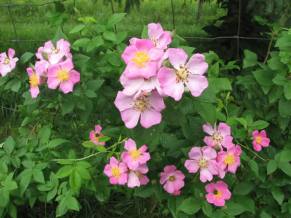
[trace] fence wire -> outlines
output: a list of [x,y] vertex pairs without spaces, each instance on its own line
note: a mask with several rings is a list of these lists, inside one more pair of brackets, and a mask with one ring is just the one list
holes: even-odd
[[[0,8],[7,9],[14,35],[14,39],[2,40],[0,38],[0,42],[5,43],[15,43],[17,46],[21,43],[41,43],[45,41],[45,40],[24,39],[20,39],[17,32],[16,23],[11,11],[13,8],[20,7],[42,7],[58,3],[64,3],[70,0],[53,0],[44,2],[36,3],[27,3],[23,4],[19,3],[12,3],[11,0],[9,3],[0,4]],[[201,36],[181,36],[187,40],[210,41],[230,39],[236,40],[237,48],[237,55],[239,58],[240,40],[249,40],[266,41],[270,41],[269,38],[260,37],[242,36],[240,35],[241,19],[241,12],[242,0],[238,0],[238,22],[237,31],[236,35],[228,36],[207,37]],[[169,12],[171,12],[171,22],[174,30],[176,29],[175,10],[175,0],[170,0],[170,5]],[[113,0],[108,1],[111,5],[112,13],[116,13],[115,12],[113,4]],[[75,6],[77,0],[72,0]]]

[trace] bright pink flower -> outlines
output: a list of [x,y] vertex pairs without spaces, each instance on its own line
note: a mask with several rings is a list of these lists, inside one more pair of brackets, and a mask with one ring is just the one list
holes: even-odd
[[3,77],[7,75],[9,73],[16,67],[16,63],[18,60],[18,58],[13,56],[15,55],[15,50],[11,48],[8,49],[8,54],[4,53],[6,52],[0,53],[0,73]]
[[64,61],[65,58],[69,58],[69,60],[72,56],[70,52],[70,43],[67,41],[63,39],[61,39],[56,43],[56,47],[51,41],[46,42],[43,47],[40,47],[37,52],[36,55],[39,60],[43,60],[48,61],[51,65],[56,64],[60,62]]
[[[226,150],[228,151],[219,151],[217,159],[219,168],[226,172],[236,173],[237,168],[240,166],[240,156],[242,152],[241,147],[238,145],[236,145]],[[225,173],[221,172],[220,177],[223,178]]]
[[228,188],[228,185],[222,181],[219,181],[215,183],[211,183],[207,185],[206,186],[206,192],[207,190],[206,198],[208,202],[209,203],[219,207],[221,207],[225,205],[225,201],[230,199],[231,197],[231,193]]
[[164,190],[171,194],[176,196],[179,195],[180,195],[181,189],[182,188],[184,187],[184,181],[185,177],[183,173],[179,170],[176,169],[176,166],[172,165],[167,165],[166,167],[165,165],[164,171],[160,173],[160,184],[163,185]]
[[201,95],[204,90],[208,87],[208,82],[207,78],[203,74],[208,70],[208,65],[205,60],[204,55],[200,54],[194,54],[187,63],[188,56],[183,49],[179,49],[169,48],[167,51],[168,58],[174,69],[165,67],[161,68],[158,73],[158,78],[162,89],[165,94],[173,98],[177,101],[181,99],[183,94],[185,90],[185,86],[189,89],[192,95],[196,97]]
[[67,60],[58,64],[49,67],[47,75],[48,78],[47,83],[49,88],[52,89],[56,89],[59,85],[59,89],[65,94],[73,91],[73,89],[74,85],[80,81],[80,73],[73,69],[74,67],[73,63],[71,59],[67,59]]
[[208,136],[204,137],[204,141],[206,144],[207,145],[215,148],[216,149],[221,149],[222,147],[229,148],[233,147],[233,141],[232,143],[233,138],[231,135],[231,127],[225,123],[221,122],[222,123],[219,123],[218,127],[214,126],[213,128],[210,124],[204,124],[203,127],[204,132],[209,134],[211,136]]
[[134,128],[137,124],[140,118],[140,123],[144,128],[148,128],[161,122],[161,112],[165,107],[165,105],[162,97],[155,91],[148,93],[143,92],[133,96],[126,96],[123,92],[119,91],[117,95],[114,103],[121,113],[121,117],[127,128]]
[[100,142],[99,140],[101,139],[99,138],[105,136],[100,132],[102,131],[102,127],[99,125],[95,125],[95,130],[90,131],[89,138],[90,136],[90,141],[94,143],[96,145],[100,145],[104,146],[105,144],[105,142]]
[[131,79],[134,78],[143,77],[147,79],[151,77],[156,75],[157,73],[159,62],[164,53],[163,50],[156,48],[151,40],[143,39],[135,39],[134,43],[129,45],[125,50],[122,55],[123,60],[124,60],[127,65],[125,72],[125,76]]
[[130,170],[128,176],[128,180],[127,184],[129,188],[140,187],[142,185],[146,185],[149,181],[148,177],[145,174],[148,172],[148,168],[146,164],[142,164],[144,165],[140,165],[134,170]]
[[128,170],[126,164],[122,162],[119,162],[115,157],[111,157],[110,160],[109,164],[105,165],[104,172],[104,174],[108,177],[111,184],[116,184],[123,185],[127,183],[128,179]]
[[133,95],[137,94],[141,92],[150,92],[156,89],[160,95],[162,93],[159,82],[156,76],[151,77],[148,79],[146,79],[142,77],[130,79],[125,76],[126,73],[123,73],[120,78],[120,83],[123,85],[124,89],[122,92],[126,95]]
[[141,146],[138,150],[135,141],[130,138],[125,142],[124,147],[127,151],[124,151],[121,155],[122,161],[127,164],[128,168],[132,170],[136,170],[137,169],[139,165],[143,165],[144,164],[149,160],[150,160],[150,155],[147,151],[147,146],[145,145]]
[[200,180],[203,182],[210,181],[213,179],[213,175],[217,175],[218,173],[217,164],[216,159],[217,155],[216,151],[213,148],[206,146],[202,147],[193,147],[189,153],[188,154],[190,159],[185,161],[185,166],[189,172],[190,173],[197,173],[199,169],[200,171]]
[[164,31],[162,27],[159,23],[152,23],[148,24],[148,35],[149,37],[157,48],[164,49],[166,49],[168,46],[172,41],[171,33],[168,31]]
[[26,69],[27,72],[29,77],[30,89],[30,93],[32,98],[36,98],[39,94],[39,86],[41,83],[41,77],[37,70],[30,67]]
[[252,142],[254,150],[257,151],[261,151],[263,147],[268,147],[270,143],[270,140],[267,135],[265,130],[262,130],[260,133],[258,130],[254,130],[252,134],[253,138],[253,142]]

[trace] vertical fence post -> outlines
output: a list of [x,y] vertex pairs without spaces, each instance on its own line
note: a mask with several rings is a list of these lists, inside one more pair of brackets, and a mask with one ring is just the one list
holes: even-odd
[[175,13],[173,0],[171,0],[171,4],[172,14],[172,21],[173,29],[175,29]]

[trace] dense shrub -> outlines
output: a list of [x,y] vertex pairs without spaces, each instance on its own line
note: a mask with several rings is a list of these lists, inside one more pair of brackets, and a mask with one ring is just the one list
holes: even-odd
[[[114,102],[122,113],[123,109],[116,103],[117,90],[123,90],[124,80],[118,81],[126,66],[120,57],[126,47],[127,32],[116,32],[113,26],[122,21],[124,14],[115,14],[105,23],[98,23],[88,17],[81,19],[82,23],[74,27],[68,36],[59,31],[55,37],[54,43],[64,38],[72,43],[70,51],[65,52],[61,59],[73,59],[74,66],[69,69],[76,75],[80,73],[80,80],[74,80],[68,90],[59,83],[70,75],[54,76],[54,63],[45,56],[47,49],[59,52],[62,48],[46,45],[40,49],[37,56],[32,52],[25,52],[17,63],[17,68],[0,79],[0,95],[7,110],[4,114],[1,136],[6,137],[1,144],[0,157],[0,191],[1,195],[0,208],[1,216],[16,217],[19,206],[28,205],[34,210],[40,205],[51,205],[56,216],[62,216],[87,207],[83,199],[90,204],[100,205],[111,201],[125,203],[129,199],[146,199],[142,213],[146,217],[193,217],[193,213],[198,217],[289,217],[291,213],[290,197],[291,153],[288,125],[291,117],[290,54],[291,37],[290,30],[285,29],[278,31],[274,50],[270,51],[264,63],[258,62],[256,54],[246,49],[242,70],[234,61],[224,62],[218,55],[211,51],[198,56],[203,64],[201,77],[207,78],[207,88],[203,86],[198,94],[189,87],[190,92],[183,88],[183,97],[174,95],[169,90],[160,94],[165,103],[165,108],[162,112],[162,119],[149,124],[141,121],[141,125],[130,125],[114,106]],[[191,69],[169,69],[177,58],[175,49],[174,55],[167,51],[162,68],[168,73],[175,72],[191,74]],[[185,40],[174,34],[170,48],[182,48],[190,58],[196,49],[186,45]],[[119,216],[127,212],[116,204],[109,209],[113,211],[110,217]],[[43,60],[49,60],[49,66],[43,65],[46,69],[38,69],[36,63]],[[37,97],[33,91],[28,91],[37,84],[41,92]],[[48,82],[48,88],[42,78],[37,72],[45,72]],[[127,177],[129,173],[140,181],[128,182]],[[139,157],[142,153],[145,157],[136,163],[130,157]],[[145,59],[143,55],[137,62],[143,66]],[[105,176],[112,177],[124,176],[119,180],[109,179]],[[146,27],[141,38],[148,38]],[[184,74],[180,74],[177,83],[182,81]],[[31,66],[28,76],[24,69]],[[240,75],[234,75],[233,71],[241,71]],[[133,39],[130,46],[134,46],[137,42]],[[172,181],[178,181],[173,186],[169,185]],[[202,76],[208,66],[206,77]],[[59,85],[61,90],[53,90]],[[52,81],[59,79],[57,85]],[[129,212],[128,216],[137,217]],[[34,73],[40,76],[32,78]],[[140,180],[140,174],[146,177]],[[203,84],[203,79],[196,86]],[[141,150],[135,150],[143,146]]]

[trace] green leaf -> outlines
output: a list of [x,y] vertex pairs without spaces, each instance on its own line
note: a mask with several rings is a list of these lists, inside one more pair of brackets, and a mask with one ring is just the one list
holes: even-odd
[[60,145],[70,142],[70,141],[65,139],[59,138],[55,138],[57,139],[53,139],[49,142],[48,147],[48,148],[53,149],[51,148],[55,148]]
[[289,82],[285,83],[284,88],[284,95],[287,100],[291,100],[291,81],[287,81]]
[[180,205],[179,204],[178,210],[183,212],[189,215],[195,214],[196,213],[200,210],[201,206],[201,201],[198,199],[193,197],[189,197],[191,198],[188,198],[184,200],[183,201]]
[[56,174],[57,178],[63,178],[67,177],[72,173],[73,169],[72,165],[65,165],[67,166],[62,166],[64,167],[60,168]]
[[46,144],[49,140],[51,133],[51,128],[48,126],[43,126],[40,130],[38,134],[38,138],[40,139],[40,144]]
[[273,74],[271,70],[265,69],[260,69],[262,70],[257,70],[253,72],[253,74],[256,80],[260,85],[265,95],[266,94],[267,94],[271,88],[273,84],[272,80],[273,78]]
[[267,128],[269,125],[270,124],[266,121],[262,120],[259,120],[254,122],[250,125],[248,126],[252,129],[250,130],[259,130]]
[[155,193],[155,189],[154,186],[149,186],[149,185],[147,186],[142,186],[138,188],[135,189],[134,196],[137,196],[143,198],[147,198],[151,196]]
[[257,177],[259,177],[259,168],[257,163],[253,160],[249,160],[248,163],[248,164],[250,168]]
[[114,14],[108,19],[107,24],[108,27],[111,27],[119,23],[123,20],[126,15],[126,13],[116,13]]
[[271,191],[272,195],[276,201],[277,201],[279,205],[281,205],[284,199],[284,194],[281,190],[281,189],[277,187],[273,187]]
[[44,176],[42,170],[38,169],[34,169],[33,172],[33,178],[35,182],[41,183],[45,183]]
[[216,120],[216,108],[213,104],[199,101],[196,101],[194,102],[195,108],[197,112],[204,120],[205,121],[210,123],[214,123]]
[[103,35],[104,39],[110,41],[114,42],[117,41],[117,38],[115,33],[113,32],[107,31],[103,33]]
[[72,34],[77,33],[84,29],[85,27],[85,25],[84,24],[80,24],[78,25],[77,25],[68,33]]
[[70,186],[73,190],[77,191],[81,188],[82,178],[78,171],[75,168],[70,175],[69,182]]
[[26,63],[34,56],[34,53],[29,52],[25,52],[21,57],[20,59],[21,63],[25,64]]
[[244,50],[243,68],[245,69],[246,68],[254,66],[258,63],[257,56],[257,54],[253,52],[248,50]]
[[66,199],[68,208],[69,209],[77,211],[79,211],[80,207],[79,209],[79,204],[76,198],[71,196],[72,197],[69,197]]
[[291,115],[291,109],[290,111],[291,105],[291,101],[288,101],[282,98],[281,98],[279,102],[279,112],[280,116],[285,117],[290,117]]
[[73,43],[72,47],[78,50],[80,48],[87,48],[87,46],[90,42],[90,39],[86,38],[81,38],[77,40]]
[[33,173],[32,169],[25,169],[25,170],[21,172],[19,176],[20,180],[19,186],[20,188],[20,193],[23,194],[26,190],[31,181],[33,174]]
[[270,160],[267,165],[267,174],[269,175],[276,171],[277,167],[277,164],[275,160]]
[[5,140],[4,145],[3,147],[5,151],[7,154],[11,154],[15,147],[15,143],[14,139],[10,136]]
[[238,195],[246,195],[250,193],[254,188],[254,184],[250,182],[242,182],[238,183],[235,187],[233,192]]
[[229,215],[236,216],[241,214],[246,211],[245,207],[238,203],[237,203],[230,201],[228,202],[227,203],[227,212]]

